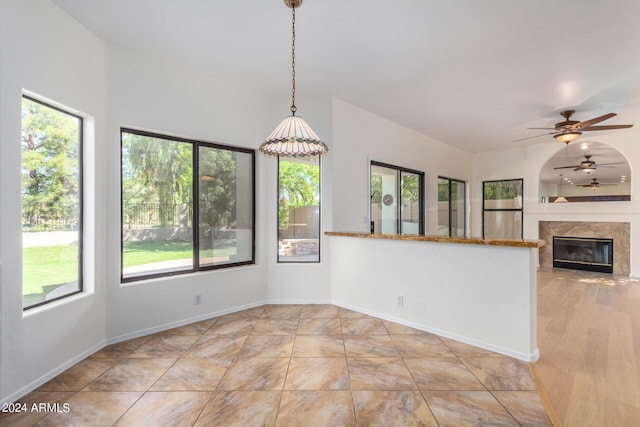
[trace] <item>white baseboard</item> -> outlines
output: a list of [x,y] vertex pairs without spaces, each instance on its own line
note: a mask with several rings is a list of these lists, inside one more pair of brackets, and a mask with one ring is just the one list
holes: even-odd
[[148,328],[113,337],[107,339],[106,344],[109,345],[114,344],[136,338],[157,333],[196,322],[213,318],[261,306],[267,304],[267,302],[263,300],[227,309],[211,312],[193,317]]
[[16,401],[49,381],[66,370],[90,356],[101,349],[107,344],[103,341],[98,343],[70,359],[66,362],[58,366],[44,375],[36,379],[8,396],[1,401],[0,404],[11,403]]
[[108,338],[104,341],[100,342],[53,369],[46,374],[40,377],[4,398],[0,402],[0,404],[11,403],[16,401],[27,394],[33,391],[61,373],[105,347],[105,346],[144,336],[207,319],[264,305],[267,301],[259,301],[253,303],[213,312],[182,320],[165,324],[151,328],[140,330],[114,337]]
[[281,304],[285,305],[302,304],[332,304],[332,301],[329,299],[293,299],[295,300],[289,299],[270,299],[264,304]]
[[442,337],[449,338],[467,344],[527,362],[535,362],[540,358],[539,349],[537,348],[531,353],[522,353],[478,341],[470,338],[446,331],[424,325],[381,313],[364,309],[360,307],[355,306],[337,301],[333,301],[332,304],[347,309],[370,315],[381,319],[386,320],[416,329],[422,331],[431,333]]

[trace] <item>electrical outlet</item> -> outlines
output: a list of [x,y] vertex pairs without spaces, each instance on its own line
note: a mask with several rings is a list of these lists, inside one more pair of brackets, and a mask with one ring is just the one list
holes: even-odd
[[196,294],[194,297],[194,305],[200,305],[202,300],[201,294]]
[[399,307],[403,307],[404,305],[403,296],[397,296],[397,306]]

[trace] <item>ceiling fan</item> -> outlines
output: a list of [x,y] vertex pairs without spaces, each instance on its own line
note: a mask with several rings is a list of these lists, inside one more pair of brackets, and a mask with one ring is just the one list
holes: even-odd
[[561,111],[560,115],[566,119],[555,124],[554,128],[527,128],[530,129],[538,129],[553,130],[553,132],[533,136],[520,139],[513,141],[515,142],[547,135],[551,135],[560,142],[568,143],[574,141],[585,131],[592,131],[609,130],[629,128],[634,125],[605,125],[593,126],[596,124],[611,118],[617,115],[616,113],[609,113],[589,120],[583,121],[569,120],[575,112],[574,110]]
[[573,168],[574,171],[583,170],[590,172],[591,171],[597,169],[597,167],[611,167],[611,165],[622,164],[626,162],[618,162],[598,164],[594,161],[590,160],[592,156],[590,155],[584,155],[585,159],[578,165],[572,165],[568,166],[556,167],[553,169],[558,169]]
[[617,185],[614,183],[599,183],[596,178],[593,178],[591,183],[585,184],[580,184],[575,186],[582,187],[589,187],[595,191],[596,190],[602,185]]

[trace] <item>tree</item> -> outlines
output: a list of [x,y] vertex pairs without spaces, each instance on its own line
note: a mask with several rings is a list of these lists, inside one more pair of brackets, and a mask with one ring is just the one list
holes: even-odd
[[420,199],[419,184],[420,180],[418,175],[411,173],[401,173],[401,199],[403,203],[412,202],[416,202]]
[[[417,202],[420,197],[420,180],[418,175],[412,173],[396,172],[396,179],[399,174],[401,177],[401,195],[400,199],[405,203],[410,202]],[[382,203],[382,175],[378,174],[371,174],[371,203],[374,204],[378,203],[378,204]]]
[[22,150],[22,170],[23,215],[31,227],[37,225],[42,217],[59,220],[64,216],[64,205],[79,206],[80,178],[80,119],[64,112],[24,97],[22,103],[22,130],[21,134]]
[[293,160],[285,160],[281,159],[279,163],[279,185],[280,189],[279,200],[279,229],[283,230],[288,228],[289,224],[289,210],[291,207],[310,206],[318,205],[319,191],[319,177],[320,171],[317,164],[309,163]]
[[160,226],[164,227],[175,224],[176,205],[182,203],[191,205],[192,185],[192,144],[124,132],[123,137],[122,159],[123,179],[123,200],[125,204],[146,203],[158,204],[159,220]]
[[484,199],[488,200],[513,199],[515,196],[522,195],[522,180],[505,180],[503,181],[496,181],[486,182],[484,186]]
[[371,204],[378,204],[382,203],[382,176],[378,174],[371,174]]
[[201,147],[199,161],[200,213],[200,224],[207,224],[217,238],[218,231],[225,225],[235,224],[236,218],[237,191],[236,187],[237,165],[234,152],[206,147]]
[[447,179],[443,179],[439,178],[438,181],[438,201],[448,201],[449,199],[449,189],[451,185],[450,181]]

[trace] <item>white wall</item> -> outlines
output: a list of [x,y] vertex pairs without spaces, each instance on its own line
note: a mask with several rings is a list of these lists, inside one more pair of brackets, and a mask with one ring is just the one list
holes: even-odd
[[426,211],[426,225],[425,234],[437,234],[437,176],[443,176],[470,182],[472,176],[472,155],[392,122],[336,98],[333,103],[333,179],[334,183],[333,196],[333,231],[353,231],[366,232],[370,231],[369,218],[369,164],[371,160],[382,162],[425,172]]
[[[268,106],[267,97],[250,92],[226,80],[217,80],[209,70],[196,70],[185,64],[153,60],[136,53],[109,46],[107,59],[108,145],[106,179],[108,183],[108,214],[107,269],[108,295],[107,336],[111,342],[165,328],[171,325],[261,303],[266,300],[266,247],[261,238],[257,237],[256,264],[248,266],[120,284],[120,127],[130,127],[166,134],[256,149],[268,131],[264,112]],[[256,155],[256,235],[261,236],[268,227],[262,207],[267,202],[274,182],[264,178],[266,165],[273,160]],[[201,295],[201,305],[194,305],[195,294]]]
[[[530,248],[348,237],[333,236],[331,265],[332,295],[335,304],[431,332],[527,361],[535,361],[538,357],[536,338],[536,249]],[[403,307],[398,307],[397,301],[398,296],[403,296]]]
[[[105,307],[106,281],[105,212],[106,200],[99,196],[105,193],[105,165],[97,160],[105,157],[105,47],[103,43],[51,3],[36,0],[2,1],[0,15],[0,156],[2,163],[0,170],[0,313],[0,399],[18,397],[53,374],[103,345],[105,341]],[[21,169],[20,116],[23,89],[52,101],[85,116],[84,162],[86,178],[85,195],[85,293],[22,313]]]
[[[316,97],[297,93],[297,115],[304,118],[309,125],[329,147],[329,153],[322,157],[320,162],[321,168],[321,212],[320,263],[277,263],[277,213],[278,209],[277,176],[277,160],[268,158],[263,160],[264,170],[263,180],[265,191],[265,201],[262,212],[266,220],[265,232],[261,236],[266,245],[265,260],[267,271],[267,299],[273,303],[330,303],[330,297],[330,243],[328,237],[323,232],[333,230],[332,202],[333,196],[333,164],[335,156],[332,127],[332,98]],[[263,140],[289,112],[290,98],[269,98],[271,107],[266,114],[268,125],[261,138]]]

